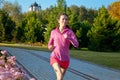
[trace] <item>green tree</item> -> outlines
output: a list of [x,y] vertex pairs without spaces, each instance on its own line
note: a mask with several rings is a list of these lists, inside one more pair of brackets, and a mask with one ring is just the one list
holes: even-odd
[[0,17],[0,42],[2,42],[4,40],[5,32],[1,19],[1,14]]
[[5,2],[4,4],[2,9],[3,9],[8,13],[11,18],[16,24],[17,28],[21,23],[20,23],[22,19],[22,17],[21,6],[19,5],[17,1],[13,2],[15,3]]
[[1,24],[0,27],[0,41],[1,43],[4,39],[4,35],[5,37],[4,33],[4,29],[1,23],[0,24]]
[[20,7],[17,1],[13,2],[15,3],[5,2],[2,9],[6,11],[9,15],[9,16],[12,20],[13,21],[15,22],[15,26],[14,35],[13,33],[14,39],[13,38],[14,41],[19,40],[15,38],[17,38],[17,35],[18,31],[17,33],[19,26],[20,28],[21,20],[22,22],[22,18],[21,5]]
[[36,12],[28,12],[26,15],[26,16],[23,21],[22,24],[23,22],[22,26],[24,26],[24,31],[25,41],[28,42],[33,43],[39,41],[39,42],[43,40],[44,39],[40,39],[43,38],[43,30],[42,23],[36,16]]
[[45,38],[45,42],[46,44],[49,40],[51,31],[52,30],[57,26],[57,18],[58,12],[57,14],[56,10],[53,10],[57,8],[54,8],[51,12],[50,14],[49,12],[48,22],[46,30],[44,37]]
[[91,29],[92,25],[87,21],[82,21],[84,22],[79,23],[79,29],[76,30],[76,35],[78,39],[80,46],[81,47],[88,47],[89,42],[89,38],[87,36],[88,31]]
[[76,33],[76,30],[78,30],[80,26],[80,23],[78,19],[79,13],[79,8],[77,6],[73,5],[70,7],[69,6],[70,12],[68,12],[69,16],[69,25],[72,30]]
[[90,42],[89,49],[97,51],[113,51],[118,50],[118,47],[116,47],[120,45],[119,44],[117,45],[115,44],[120,43],[120,39],[118,38],[117,38],[119,34],[116,35],[116,31],[118,34],[119,27],[120,25],[115,25],[119,22],[115,20],[110,17],[108,12],[106,8],[103,6],[103,7],[99,9],[98,14],[98,15],[95,19],[95,21],[92,28],[91,29],[88,33],[88,38],[89,36]]
[[3,28],[2,36],[4,33],[4,37],[3,37],[5,41],[11,41],[13,38],[13,32],[15,28],[15,24],[11,19],[8,14],[8,13],[3,10],[0,10],[0,20],[1,26],[0,24],[1,28],[2,30]]
[[8,20],[5,22],[3,22],[5,29],[5,40],[7,41],[11,41],[14,37],[15,24],[16,23],[12,21],[10,17],[7,17],[9,18],[6,17],[8,16],[4,17],[4,18],[8,18],[6,19]]
[[87,12],[88,12],[85,6],[81,6],[79,9],[79,16],[78,17],[79,21],[82,21],[87,20]]
[[[111,22],[110,26],[111,25],[109,29],[111,30],[110,33],[111,34],[110,37],[112,36],[113,40],[111,46],[110,44],[110,48],[114,51],[120,51],[120,36],[119,38],[120,34],[120,20],[119,20],[115,18],[111,18],[110,24]],[[111,29],[112,27],[112,31]]]
[[58,12],[62,13],[60,12],[66,12],[66,9],[67,5],[65,0],[57,0],[57,2]]
[[79,8],[79,14],[78,19],[80,22],[86,20],[90,23],[93,24],[93,21],[94,19],[97,15],[97,10],[91,9],[93,8],[87,9],[86,7],[82,6]]
[[86,19],[89,23],[93,24],[94,20],[94,19],[97,15],[98,11],[93,9],[88,9],[87,12],[87,19]]
[[5,33],[2,21],[2,18],[3,12],[0,8],[0,41],[1,43],[4,39],[5,34],[3,33]]

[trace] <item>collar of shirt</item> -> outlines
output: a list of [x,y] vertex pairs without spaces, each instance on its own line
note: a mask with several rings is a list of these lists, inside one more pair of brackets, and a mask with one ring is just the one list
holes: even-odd
[[59,27],[57,27],[56,30],[61,34],[65,33],[65,32],[69,30],[69,28],[65,27],[62,32],[62,33],[59,31]]

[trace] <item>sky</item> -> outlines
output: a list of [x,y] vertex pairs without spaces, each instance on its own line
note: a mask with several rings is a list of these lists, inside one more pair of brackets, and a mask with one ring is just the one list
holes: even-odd
[[[66,3],[68,7],[72,5],[77,5],[78,7],[83,6],[85,6],[87,8],[98,9],[103,5],[107,8],[112,2],[119,1],[117,0],[66,0]],[[50,7],[51,5],[54,6],[57,4],[57,0],[5,0],[6,1],[10,1],[8,2],[15,3],[13,2],[17,1],[20,6],[21,6],[22,10],[22,12],[27,12],[29,9],[30,5],[34,3],[35,2],[39,5],[41,6],[42,10],[46,10],[45,9]]]

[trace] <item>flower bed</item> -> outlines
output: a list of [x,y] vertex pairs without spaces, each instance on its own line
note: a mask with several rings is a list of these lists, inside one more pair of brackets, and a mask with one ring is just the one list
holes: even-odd
[[[7,56],[7,54],[8,54],[6,50],[0,50],[0,80],[25,80],[26,78],[26,74],[24,70],[20,67],[19,68],[16,64],[16,57],[14,56]],[[36,80],[33,78],[29,79],[32,80]]]

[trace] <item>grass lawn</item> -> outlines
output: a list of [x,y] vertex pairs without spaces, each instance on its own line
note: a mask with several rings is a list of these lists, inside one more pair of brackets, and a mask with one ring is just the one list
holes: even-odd
[[[120,52],[101,52],[89,51],[75,50],[70,50],[70,55],[74,58],[75,58],[86,61],[100,65],[105,66],[110,68],[114,68],[115,69],[120,70]],[[44,51],[50,51],[46,48],[48,47],[42,47],[28,46],[22,45],[8,44],[1,44],[0,42],[0,46],[4,46],[15,47],[27,49],[39,50]]]
[[105,66],[111,68],[117,69],[120,70],[120,52],[101,52],[87,51],[75,50],[71,50],[70,53],[72,57],[82,60],[94,63],[100,65]]

